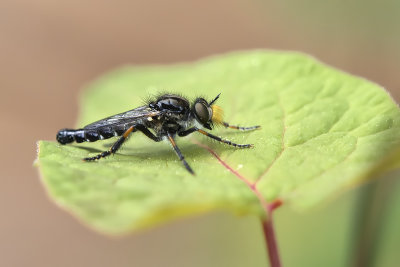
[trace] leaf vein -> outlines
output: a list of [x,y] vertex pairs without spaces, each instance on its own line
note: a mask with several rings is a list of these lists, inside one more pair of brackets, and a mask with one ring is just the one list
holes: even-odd
[[226,162],[212,149],[206,145],[203,144],[196,141],[194,141],[197,145],[205,149],[213,156],[217,159],[220,164],[242,181],[243,181],[254,194],[256,196],[267,216],[270,216],[272,211],[282,205],[284,203],[279,199],[275,199],[274,201],[268,202],[266,200],[262,195],[262,193],[257,189],[256,184],[257,183],[251,183],[249,179],[240,174],[239,172],[235,170]]

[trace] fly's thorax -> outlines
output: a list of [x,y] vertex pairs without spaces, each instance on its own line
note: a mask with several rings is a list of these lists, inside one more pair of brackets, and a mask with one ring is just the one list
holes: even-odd
[[156,98],[158,99],[154,101],[150,103],[149,102],[149,107],[155,110],[161,111],[162,113],[167,114],[167,113],[182,114],[188,113],[190,109],[190,105],[188,100],[180,96],[171,94],[166,94]]
[[165,128],[173,128],[171,129],[179,128],[186,123],[189,118],[190,112],[190,105],[188,100],[178,95],[170,94],[167,94],[160,96],[154,101],[149,103],[148,107],[155,111],[159,111],[159,115],[151,118],[152,122],[150,123],[156,127],[160,125]]

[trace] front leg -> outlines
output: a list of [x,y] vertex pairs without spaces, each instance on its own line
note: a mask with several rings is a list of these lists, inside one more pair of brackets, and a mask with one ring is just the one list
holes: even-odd
[[197,131],[202,134],[217,141],[230,145],[235,147],[242,148],[250,148],[254,146],[253,144],[237,144],[225,139],[223,139],[219,137],[205,131],[201,129],[198,129]]
[[178,136],[183,137],[188,135],[199,130],[197,127],[193,127],[191,128],[190,128],[186,130],[178,132]]
[[231,125],[230,124],[226,122],[222,122],[222,125],[227,128],[236,129],[234,130],[248,131],[255,130],[260,128],[260,126],[243,127],[239,126]]
[[196,127],[193,127],[181,132],[178,132],[178,137],[179,135],[181,137],[186,136],[194,132],[198,132],[208,137],[218,141],[235,147],[242,148],[249,148],[254,146],[251,144],[237,144],[225,139],[223,139],[219,137],[205,131]]

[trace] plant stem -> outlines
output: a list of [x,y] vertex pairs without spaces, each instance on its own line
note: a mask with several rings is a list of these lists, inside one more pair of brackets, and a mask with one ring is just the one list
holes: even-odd
[[270,267],[281,267],[277,241],[275,235],[274,225],[273,220],[273,211],[283,203],[278,200],[266,206],[265,209],[267,213],[267,217],[262,221],[264,234],[265,239],[269,257]]
[[264,234],[267,246],[269,258],[270,266],[273,267],[279,267],[281,266],[280,261],[278,249],[276,240],[275,235],[272,217],[269,217],[263,221],[263,226]]
[[219,157],[217,153],[207,146],[195,141],[193,142],[206,149],[227,169],[231,172],[238,178],[242,181],[252,190],[259,200],[266,214],[266,218],[262,221],[263,227],[264,235],[266,242],[269,257],[270,267],[281,267],[278,249],[277,242],[275,236],[274,228],[273,223],[273,219],[272,215],[274,210],[282,205],[283,203],[279,198],[272,202],[267,203],[261,193],[257,189],[256,185],[259,179],[254,183],[251,182],[234,169]]

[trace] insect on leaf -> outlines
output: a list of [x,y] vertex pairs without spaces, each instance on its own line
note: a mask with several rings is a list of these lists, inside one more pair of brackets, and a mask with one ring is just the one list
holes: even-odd
[[97,230],[112,234],[119,234],[152,226],[182,217],[217,210],[227,210],[237,214],[253,214],[257,216],[265,216],[259,199],[270,203],[278,199],[285,204],[300,210],[309,208],[351,186],[356,185],[377,175],[373,170],[391,150],[400,144],[400,111],[387,92],[377,85],[326,66],[305,55],[285,52],[252,51],[226,54],[190,63],[165,66],[125,67],[108,74],[97,80],[82,95],[80,119],[76,127],[81,127],[92,122],[143,105],[145,97],[161,92],[181,93],[190,99],[201,96],[211,100],[221,93],[218,103],[224,110],[224,117],[227,122],[243,126],[262,125],[261,130],[246,133],[221,127],[213,129],[212,133],[239,143],[256,145],[251,149],[237,149],[215,142],[197,133],[176,140],[188,162],[196,172],[196,176],[190,175],[181,164],[167,142],[154,143],[139,132],[133,133],[122,149],[114,156],[95,162],[82,162],[82,158],[94,155],[109,148],[113,139],[95,142],[63,146],[53,141],[39,141],[38,163],[43,183],[54,201]]

